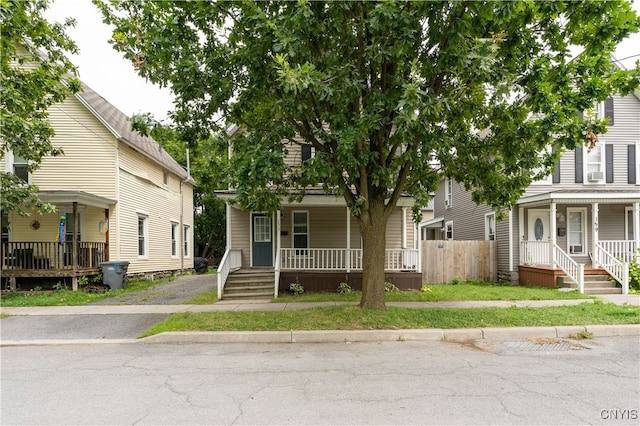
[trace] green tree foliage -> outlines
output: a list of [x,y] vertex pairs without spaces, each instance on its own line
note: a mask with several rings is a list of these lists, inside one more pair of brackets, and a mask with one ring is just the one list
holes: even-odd
[[[0,66],[0,161],[10,154],[28,161],[27,171],[34,171],[45,157],[63,154],[62,149],[52,146],[51,139],[54,133],[48,119],[47,107],[63,101],[67,96],[80,90],[80,83],[75,78],[77,71],[66,55],[77,52],[76,44],[64,34],[66,28],[74,25],[74,20],[68,20],[63,24],[51,24],[43,18],[43,12],[47,9],[49,2],[45,0],[1,0],[0,5]],[[2,190],[0,209],[5,210],[16,210],[24,214],[30,210],[49,211],[52,207],[37,198],[35,186],[28,185],[9,170],[0,175]]]
[[[176,96],[175,121],[184,133],[191,136],[216,130],[220,116],[244,129],[233,141],[233,155],[227,173],[240,205],[257,210],[274,210],[291,187],[303,191],[315,182],[323,182],[326,191],[341,194],[359,222],[363,243],[363,308],[384,309],[384,255],[386,222],[403,193],[416,198],[416,212],[425,204],[443,176],[454,178],[472,192],[474,201],[487,203],[499,212],[514,205],[531,181],[549,173],[563,149],[572,148],[584,140],[588,128],[601,133],[605,123],[580,121],[575,113],[616,92],[625,94],[639,87],[639,70],[625,71],[612,65],[610,55],[617,43],[639,28],[639,20],[627,1],[541,2],[528,1],[346,2],[170,2],[143,1],[107,3],[97,0],[107,21],[115,26],[113,44],[152,82],[170,86]],[[282,157],[297,144],[314,146],[316,154],[313,160],[292,169],[285,165]],[[575,59],[571,54],[573,45],[583,53]],[[548,145],[557,149],[540,156]]]

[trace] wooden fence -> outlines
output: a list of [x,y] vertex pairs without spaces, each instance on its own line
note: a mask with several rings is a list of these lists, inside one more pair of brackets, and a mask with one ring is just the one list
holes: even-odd
[[423,283],[430,284],[448,283],[454,279],[467,280],[479,279],[490,281],[497,281],[497,246],[495,241],[453,241],[438,240],[434,241],[422,241],[422,275]]

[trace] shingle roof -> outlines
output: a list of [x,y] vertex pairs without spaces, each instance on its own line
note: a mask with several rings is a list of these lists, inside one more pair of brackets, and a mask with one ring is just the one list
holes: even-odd
[[76,94],[80,101],[91,110],[91,111],[118,139],[178,176],[184,179],[190,178],[185,169],[174,159],[151,137],[143,136],[131,129],[131,123],[126,115],[96,92],[92,89],[83,83],[83,91]]

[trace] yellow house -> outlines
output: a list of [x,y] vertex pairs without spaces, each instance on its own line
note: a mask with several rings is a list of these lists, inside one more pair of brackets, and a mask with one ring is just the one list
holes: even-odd
[[193,268],[193,179],[158,143],[131,130],[131,124],[124,114],[87,86],[83,86],[84,90],[49,109],[50,122],[55,131],[53,145],[64,150],[63,156],[45,158],[39,169],[29,174],[24,170],[24,161],[10,152],[0,164],[0,170],[14,172],[38,187],[40,199],[56,206],[57,212],[40,216],[34,212],[23,218],[15,212],[2,212],[2,288],[13,288],[34,277],[69,277],[75,290],[78,277],[99,274],[102,261],[129,261],[127,274],[139,276],[160,273],[174,273]]

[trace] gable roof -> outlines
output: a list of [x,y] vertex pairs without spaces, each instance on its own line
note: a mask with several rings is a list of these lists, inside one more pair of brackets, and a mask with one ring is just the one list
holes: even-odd
[[184,168],[163,149],[160,144],[150,137],[142,135],[131,129],[131,123],[126,115],[100,95],[82,82],[83,91],[75,94],[76,98],[92,112],[114,135],[119,140],[181,178],[185,180],[193,181]]

